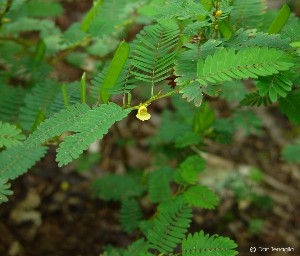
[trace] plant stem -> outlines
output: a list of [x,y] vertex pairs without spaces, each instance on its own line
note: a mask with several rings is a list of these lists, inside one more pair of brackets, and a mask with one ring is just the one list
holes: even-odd
[[0,14],[0,28],[2,25],[2,20],[6,13],[8,13],[8,12],[10,9],[12,5],[13,1],[14,0],[7,0],[6,2],[6,6],[5,4],[4,8],[1,9]]
[[179,88],[177,89],[164,94],[160,94],[162,93],[160,92],[156,95],[153,96],[148,100],[143,103],[141,103],[130,108],[133,109],[140,109],[138,108],[142,105],[146,105],[146,106],[150,104],[152,102],[159,99],[170,96],[176,93],[181,92],[179,91],[183,88]]
[[60,61],[64,59],[69,53],[73,51],[77,48],[83,45],[91,42],[92,40],[92,38],[88,37],[85,38],[77,42],[70,46],[59,54],[54,58],[51,61],[50,59],[50,64],[55,64]]
[[64,101],[65,108],[67,108],[69,106],[69,102],[67,93],[65,83],[63,83],[61,88],[62,90],[63,97]]
[[86,101],[86,72],[84,72],[81,79],[81,99],[82,103],[85,103]]

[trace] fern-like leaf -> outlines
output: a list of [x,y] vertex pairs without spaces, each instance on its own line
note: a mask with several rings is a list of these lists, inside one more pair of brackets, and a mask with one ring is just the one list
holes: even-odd
[[217,48],[221,43],[221,41],[213,40],[209,40],[203,44],[204,45],[187,43],[183,45],[187,48],[185,51],[179,53],[176,62],[175,61],[174,73],[177,77],[175,81],[178,85],[184,85],[196,79],[197,79],[197,61],[199,58],[203,59],[210,55],[214,54]]
[[176,52],[171,50],[177,45],[179,37],[178,38],[179,32],[177,25],[171,25],[173,24],[164,26],[160,25],[154,25],[148,26],[138,34],[135,43],[132,64],[138,69],[132,72],[136,77],[139,80],[146,82],[153,84],[152,85],[165,79],[169,76],[169,72],[172,68],[174,64],[175,56]]
[[218,51],[212,56],[208,56],[205,61],[199,60],[198,65],[198,75],[200,83],[206,85],[209,83],[218,83],[235,79],[239,79],[258,78],[258,76],[268,76],[279,73],[279,71],[285,71],[292,67],[294,64],[283,59],[285,54],[283,51],[265,47],[250,47],[237,52],[233,49],[222,49]]
[[231,39],[231,40],[224,44],[228,47],[231,47],[237,49],[241,49],[254,46],[263,47],[277,48],[278,49],[285,50],[290,48],[290,39],[281,35],[277,34],[269,34],[261,32],[257,32],[255,29],[247,30],[239,29],[234,35]]
[[8,184],[8,179],[6,179],[0,178],[0,204],[4,202],[7,202],[8,200],[7,196],[12,195],[13,193],[12,189],[11,191],[10,188],[11,184],[9,182]]
[[124,27],[130,22],[133,16],[132,13],[141,5],[141,1],[131,1],[133,0],[127,1],[111,0],[102,2],[100,7],[96,11],[92,20],[89,25],[88,32],[90,33],[95,37],[102,37],[108,35],[112,33],[121,32]]
[[0,177],[8,179],[14,179],[26,172],[38,161],[44,156],[47,150],[47,147],[43,146],[34,147],[30,147],[22,145],[22,146],[13,147],[5,150],[0,153]]
[[60,145],[57,151],[57,155],[56,159],[59,163],[59,166],[65,165],[72,161],[73,159],[77,159],[82,152],[87,149],[89,145],[98,139],[102,139],[103,135],[107,133],[109,128],[116,122],[121,120],[127,116],[130,110],[124,110],[120,107],[112,102],[108,104],[103,104],[90,110],[86,112],[86,114],[75,123],[72,130],[76,132],[75,134],[66,137],[64,141]]
[[253,92],[246,95],[245,96],[241,101],[240,104],[243,106],[260,106],[262,105],[267,106],[271,104],[272,103],[268,95],[262,96],[257,92]]
[[300,124],[300,89],[296,89],[288,94],[285,98],[280,98],[279,101],[279,107],[282,113],[284,113],[289,119],[291,121],[296,124]]
[[21,141],[25,139],[25,135],[21,134],[22,131],[15,126],[8,123],[2,123],[0,120],[0,148],[4,146],[5,147],[10,147],[18,145],[22,144],[21,143]]
[[40,115],[44,117],[50,117],[49,111],[54,99],[60,92],[60,88],[58,84],[48,81],[43,84],[39,84],[34,87],[31,92],[26,95],[24,100],[25,106],[21,108],[20,113],[20,121],[22,128],[28,131],[32,129],[36,123],[39,116]]
[[[68,99],[67,98],[69,107],[70,106],[80,102],[80,96],[81,98],[80,91],[80,82],[77,81],[75,82],[65,84],[65,88]],[[49,109],[47,113],[49,114],[47,116],[49,117],[62,110],[66,108],[65,105],[65,100],[63,94],[64,93],[58,93],[53,100]]]
[[234,249],[238,246],[234,241],[226,237],[219,236],[215,235],[210,236],[209,234],[205,234],[201,231],[198,233],[193,234],[195,235],[189,234],[182,242],[182,256],[220,256],[218,255],[226,256],[233,256],[239,253]]
[[41,144],[50,139],[63,133],[68,131],[72,131],[71,127],[73,126],[76,121],[86,114],[86,112],[90,110],[89,106],[85,104],[79,104],[79,103],[69,107],[65,110],[63,110],[41,123],[34,132],[30,135],[26,141],[30,145],[37,145]]
[[173,200],[170,202],[160,205],[159,210],[158,216],[153,222],[153,228],[148,231],[146,235],[148,240],[150,244],[150,248],[157,250],[162,253],[167,253],[172,252],[177,245],[181,242],[185,235],[191,222],[192,215],[191,208],[186,205],[182,198],[178,198],[177,200]]
[[192,155],[194,156],[190,156],[183,161],[179,166],[175,172],[173,176],[176,183],[181,184],[196,184],[199,178],[199,172],[200,174],[204,170],[205,166],[205,162],[203,158],[202,158],[198,155]]
[[263,22],[262,15],[266,12],[267,6],[266,0],[234,0],[233,7],[233,9],[231,13],[231,21],[234,26],[249,28],[260,26],[259,25]]
[[144,191],[144,187],[140,183],[140,182],[133,177],[129,175],[123,176],[110,174],[103,177],[97,180],[92,184],[92,188],[96,196],[104,200],[108,201],[112,200],[115,201],[119,201],[124,200],[131,197],[140,196]]
[[286,97],[289,91],[290,92],[291,91],[293,83],[287,76],[282,73],[281,74],[270,76],[271,77],[260,78],[257,84],[258,91],[261,96],[265,96],[268,95],[271,101],[271,102],[275,102],[280,97]]
[[177,0],[172,0],[174,1],[166,2],[166,4],[160,8],[158,8],[157,13],[154,18],[158,20],[163,20],[167,19],[168,20],[173,18],[177,18],[181,20],[189,19],[190,18],[195,17],[198,15],[203,15],[203,16],[207,15],[207,13],[204,9],[202,5],[193,1]]
[[129,198],[122,201],[122,203],[120,213],[120,221],[123,228],[126,232],[131,233],[134,229],[138,227],[139,223],[142,218],[142,213],[140,207],[138,203],[135,199],[131,198]]
[[202,186],[198,185],[199,186],[193,186],[188,189],[184,194],[184,198],[185,200],[190,206],[194,206],[199,207],[206,209],[214,209],[218,203],[219,201],[217,195],[210,189],[206,186]]
[[300,27],[300,21],[299,19],[295,19],[295,21],[290,23],[285,26],[283,30],[283,34],[287,35],[293,41],[299,41],[300,39],[300,33],[299,35]]
[[203,98],[203,92],[202,88],[199,83],[200,82],[195,81],[186,86],[180,91],[183,95],[181,96],[184,98],[189,102],[193,101],[195,106],[199,107],[201,105]]
[[169,199],[170,199],[171,195],[170,186],[171,178],[171,174],[172,170],[168,168],[162,168],[151,173],[149,177],[149,195],[152,202],[157,203],[165,201]]
[[125,251],[124,256],[153,256],[153,254],[149,252],[147,252],[149,247],[148,243],[142,238],[143,239],[140,239],[131,244],[128,248],[128,252],[126,252]]
[[25,94],[25,90],[23,88],[19,87],[11,87],[0,84],[0,88],[1,92],[0,97],[0,120],[7,122],[14,123],[17,121],[20,108],[23,106],[23,98]]

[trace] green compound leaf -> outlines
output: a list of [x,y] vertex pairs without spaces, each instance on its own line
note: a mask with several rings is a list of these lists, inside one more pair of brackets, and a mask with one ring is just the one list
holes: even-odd
[[167,203],[162,204],[159,208],[159,212],[157,216],[153,222],[153,227],[148,231],[146,235],[148,240],[150,244],[150,248],[157,250],[162,253],[169,253],[173,251],[182,240],[184,238],[192,219],[192,211],[181,198],[176,199],[178,200],[173,200]]
[[97,180],[91,185],[95,195],[100,198],[107,201],[113,200],[114,201],[119,201],[124,200],[131,197],[140,196],[144,192],[144,188],[141,184],[140,181],[133,177],[128,175],[124,176],[119,175],[109,174],[100,179]]
[[181,184],[195,184],[198,182],[199,176],[199,172],[200,174],[204,170],[205,166],[205,162],[203,158],[202,158],[198,155],[192,155],[194,156],[190,156],[183,161],[179,166],[174,174],[174,179],[176,183]]
[[120,213],[120,221],[123,228],[127,233],[131,233],[136,228],[137,228],[142,218],[142,212],[138,203],[137,200],[130,198],[123,200],[122,203]]
[[26,172],[38,161],[44,156],[48,148],[44,146],[30,147],[26,145],[21,146],[13,147],[5,150],[0,153],[0,177],[8,179],[14,179]]
[[293,82],[289,79],[289,77],[283,74],[278,74],[268,77],[261,77],[257,83],[258,92],[262,97],[267,95],[270,98],[271,102],[275,102],[281,97],[286,97],[287,95],[292,89]]
[[128,58],[130,49],[129,44],[124,41],[122,41],[119,46],[109,66],[105,77],[103,83],[100,87],[100,99],[101,99],[103,103],[107,103],[110,97],[111,92],[110,94],[109,90],[111,90],[115,85],[127,60]]
[[64,142],[62,142],[57,150],[57,155],[56,159],[61,167],[69,163],[74,159],[77,159],[82,152],[87,149],[89,145],[98,139],[102,139],[103,135],[107,133],[109,128],[116,122],[121,120],[129,114],[130,110],[124,110],[115,103],[110,103],[108,104],[103,104],[88,111],[87,111],[85,115],[76,122],[72,128],[76,133],[72,135],[66,137]]
[[157,203],[165,201],[169,199],[170,199],[171,195],[170,184],[172,175],[171,177],[172,170],[168,168],[163,168],[152,172],[149,176],[149,196],[152,202]]
[[220,256],[218,255],[227,256],[233,256],[239,253],[234,249],[238,246],[234,241],[226,237],[215,235],[210,236],[209,234],[205,234],[201,231],[198,233],[193,234],[195,235],[189,234],[182,242],[182,256]]
[[61,111],[50,118],[41,123],[37,128],[28,138],[25,142],[30,145],[39,145],[56,136],[58,136],[65,132],[69,131],[73,131],[72,127],[76,121],[86,114],[86,112],[90,110],[89,106],[85,104],[79,104],[79,103],[69,107],[66,109]]
[[22,131],[15,126],[8,123],[2,123],[0,120],[0,148],[5,147],[12,147],[18,145],[20,145],[22,140],[26,139],[25,135],[21,134]]
[[241,101],[240,104],[243,106],[260,106],[262,105],[267,106],[271,104],[272,103],[268,95],[262,96],[257,92],[253,92],[246,95],[245,96]]
[[192,206],[200,207],[206,209],[214,209],[217,205],[219,201],[217,195],[210,189],[206,186],[202,186],[198,185],[200,186],[194,186],[189,188],[184,194],[184,198],[187,203]]
[[189,102],[193,101],[195,106],[197,107],[201,106],[201,105],[203,98],[203,94],[202,89],[199,83],[200,82],[194,81],[196,82],[192,82],[183,88],[183,89],[179,92],[183,94],[182,97],[182,98],[186,98],[187,102]]
[[235,79],[239,80],[243,79],[254,78],[256,79],[260,76],[269,76],[291,68],[294,64],[283,59],[285,55],[284,51],[274,49],[265,47],[248,47],[250,48],[243,49],[237,52],[233,49],[221,49],[213,55],[206,58],[204,62],[200,59],[198,63],[198,80],[201,84],[206,85],[210,83],[214,84]]
[[136,76],[136,79],[146,82],[151,83],[152,85],[165,79],[170,75],[169,72],[173,67],[176,52],[171,50],[177,45],[179,38],[179,30],[177,26],[171,23],[170,25],[154,25],[148,26],[138,34],[134,46],[133,59],[131,63],[137,70],[131,72]]
[[288,94],[285,98],[280,98],[279,101],[279,105],[280,111],[286,115],[289,119],[292,122],[296,124],[300,124],[300,89],[296,89]]
[[7,202],[8,201],[8,197],[6,197],[13,194],[13,192],[12,190],[10,190],[11,185],[12,184],[8,183],[8,179],[6,179],[0,178],[0,204],[4,202]]

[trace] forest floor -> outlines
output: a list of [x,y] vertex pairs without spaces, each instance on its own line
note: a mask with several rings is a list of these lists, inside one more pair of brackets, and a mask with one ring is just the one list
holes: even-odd
[[[254,255],[267,256],[300,255],[300,167],[283,161],[280,153],[284,145],[296,135],[300,134],[299,127],[291,126],[285,117],[280,114],[275,106],[255,110],[264,122],[263,131],[257,135],[246,136],[238,132],[229,146],[207,141],[207,153],[202,155],[207,161],[207,175],[202,178],[208,184],[217,183],[221,184],[223,179],[233,180],[232,187],[222,187],[219,192],[221,202],[215,211],[196,210],[190,232],[202,230],[208,233],[227,236],[236,241],[239,246],[240,256]],[[110,203],[93,198],[90,187],[91,181],[109,171],[120,173],[126,169],[119,148],[114,144],[114,131],[104,138],[101,154],[101,162],[93,167],[91,171],[77,172],[72,164],[63,168],[58,168],[55,159],[55,148],[51,148],[45,158],[30,171],[13,182],[14,195],[10,197],[9,202],[0,206],[0,256],[98,256],[107,245],[125,247],[136,239],[136,234],[130,235],[122,231],[118,218],[120,208],[117,203]],[[137,139],[136,143],[127,149],[128,163],[141,169],[149,167],[152,155],[147,149],[147,139],[155,133],[162,105],[168,106],[168,100],[156,105],[157,113],[149,122],[141,122],[137,120],[130,120],[127,136]],[[233,188],[241,189],[237,184],[254,166],[263,172],[263,180],[253,188],[262,201],[257,204],[247,196],[237,199]],[[66,27],[82,12],[89,7],[81,1],[68,8],[73,12],[57,20],[61,27]],[[60,63],[57,69],[70,79],[80,79],[81,71],[70,68]],[[225,101],[211,102],[219,113],[227,107]],[[276,251],[276,248],[289,248],[295,251],[285,253]],[[249,251],[251,247],[258,249],[254,254]],[[270,248],[265,253],[262,248]],[[65,72],[61,72],[63,67]]]

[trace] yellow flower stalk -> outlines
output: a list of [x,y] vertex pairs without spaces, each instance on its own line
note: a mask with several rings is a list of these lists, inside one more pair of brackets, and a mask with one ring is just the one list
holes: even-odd
[[136,116],[139,119],[143,121],[148,120],[152,117],[151,116],[147,111],[147,107],[144,105],[143,105],[139,107],[138,112]]

